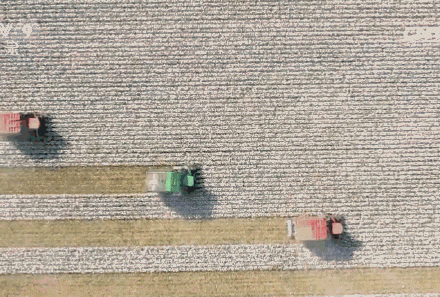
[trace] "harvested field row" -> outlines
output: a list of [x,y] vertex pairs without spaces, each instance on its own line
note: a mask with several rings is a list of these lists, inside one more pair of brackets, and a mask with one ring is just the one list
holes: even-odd
[[145,193],[145,174],[146,170],[156,168],[152,166],[93,166],[87,167],[74,166],[70,167],[42,168],[0,168],[0,194],[111,194],[134,193]]
[[88,296],[224,296],[278,296],[366,294],[413,293],[428,293],[440,290],[440,268],[412,268],[410,269],[353,269],[330,271],[250,271],[228,272],[213,272],[153,273],[114,274],[85,274],[49,275],[8,275],[0,276],[0,295],[5,296],[83,296],[85,291]]
[[235,219],[201,220],[146,220],[142,219],[134,220],[68,220],[46,221],[0,221],[0,247],[70,247],[93,246],[138,246],[179,245],[236,244],[281,243],[289,241],[286,235],[286,221],[282,218],[273,218]]

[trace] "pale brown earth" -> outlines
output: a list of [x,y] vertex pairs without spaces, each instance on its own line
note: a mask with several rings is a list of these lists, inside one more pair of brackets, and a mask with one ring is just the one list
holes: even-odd
[[299,271],[261,271],[215,272],[147,273],[119,274],[77,274],[55,275],[0,275],[0,296],[6,296],[277,296],[322,295],[368,294],[416,293],[440,292],[440,268],[414,268],[398,269],[367,269]]
[[246,243],[250,244],[267,243],[282,243],[289,240],[286,235],[285,218],[254,218],[250,219],[236,218],[227,218],[211,220],[147,220],[143,219],[129,220],[68,220],[46,221],[0,221],[0,247],[67,247],[90,246],[145,246],[168,245],[196,245],[219,244],[233,244]]
[[135,193],[145,193],[145,185],[146,171],[158,167],[146,166],[109,166],[81,167],[40,168],[0,168],[0,194],[112,194]]

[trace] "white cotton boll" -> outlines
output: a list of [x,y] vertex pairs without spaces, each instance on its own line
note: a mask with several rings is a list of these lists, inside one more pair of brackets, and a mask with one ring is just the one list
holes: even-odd
[[30,24],[24,24],[22,27],[22,32],[26,34],[26,38],[29,38],[32,32],[32,25]]
[[409,43],[418,42],[426,42],[435,43],[440,41],[440,27],[431,27],[421,26],[419,27],[406,27],[405,30],[403,40],[405,42],[411,42]]

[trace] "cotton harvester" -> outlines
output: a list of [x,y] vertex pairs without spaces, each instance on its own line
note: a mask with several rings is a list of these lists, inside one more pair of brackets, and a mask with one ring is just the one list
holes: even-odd
[[41,127],[41,118],[37,114],[11,113],[0,113],[0,136],[17,136],[21,134],[27,134],[34,139],[39,137],[38,132]]
[[181,194],[187,192],[191,188],[195,186],[195,177],[193,171],[195,170],[185,166],[178,166],[168,169],[149,171],[146,174],[146,192],[171,193],[177,193]]
[[329,214],[325,214],[316,216],[312,216],[305,214],[294,219],[294,224],[292,219],[287,220],[288,237],[294,236],[296,241],[300,242],[309,241],[315,241],[326,240],[330,238],[339,239],[342,235],[343,232],[342,217]]

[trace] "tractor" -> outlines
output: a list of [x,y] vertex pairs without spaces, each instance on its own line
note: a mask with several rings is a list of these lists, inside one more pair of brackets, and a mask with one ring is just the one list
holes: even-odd
[[146,176],[146,192],[169,193],[178,193],[180,194],[187,193],[189,189],[193,188],[195,185],[195,180],[194,169],[187,166],[176,166],[171,169],[165,169],[159,170],[147,171]]
[[329,214],[324,214],[316,216],[312,216],[305,214],[294,219],[294,224],[292,219],[287,220],[288,237],[294,236],[298,242],[317,241],[326,240],[330,238],[336,239],[340,239],[343,232],[342,218],[343,217]]
[[32,139],[34,140],[39,139],[39,131],[42,126],[44,119],[40,116],[33,113],[29,114],[19,113],[2,113],[0,116],[0,136],[4,136],[8,137],[12,136],[27,135],[27,139]]

